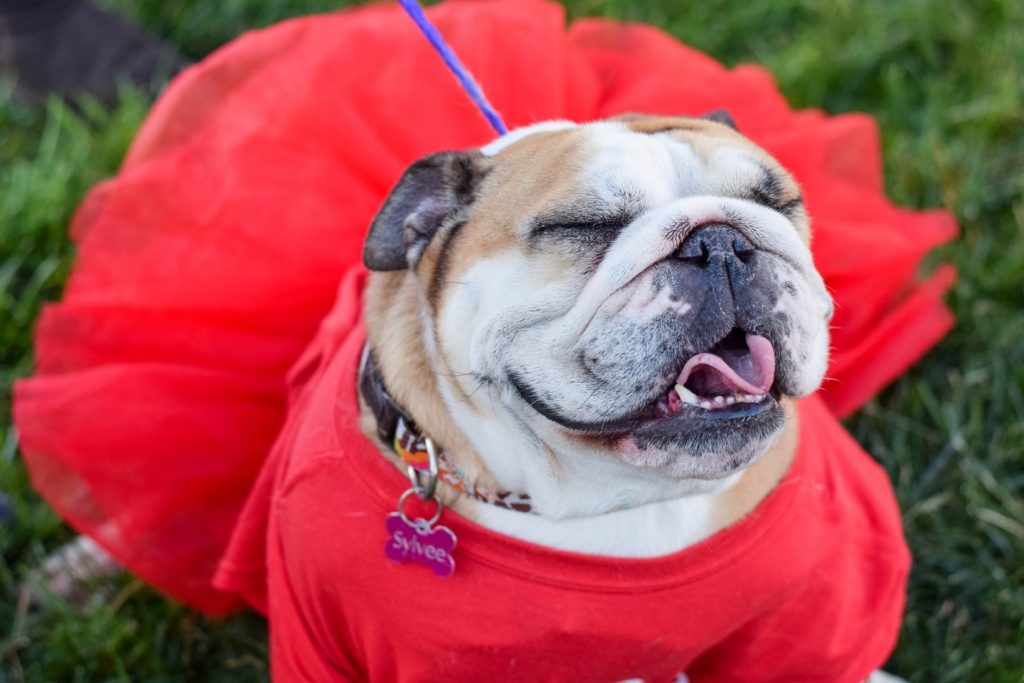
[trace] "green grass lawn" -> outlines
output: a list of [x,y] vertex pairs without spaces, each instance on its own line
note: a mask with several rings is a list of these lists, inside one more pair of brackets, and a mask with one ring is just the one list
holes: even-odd
[[[887,668],[916,682],[1024,682],[1024,228],[1024,2],[1017,0],[944,1],[940,0],[717,0],[570,0],[571,15],[604,15],[654,23],[728,64],[757,61],[771,68],[792,104],[835,112],[864,111],[877,116],[883,128],[888,191],[897,202],[914,207],[945,207],[958,215],[962,235],[938,255],[958,266],[961,280],[949,299],[960,322],[955,331],[910,373],[847,423],[854,434],[886,467],[894,480],[915,562],[902,641]],[[97,588],[98,599],[79,614],[55,599],[33,611],[17,604],[16,587],[45,554],[69,539],[72,534],[30,489],[9,422],[10,383],[31,370],[31,329],[41,303],[58,297],[73,255],[65,233],[69,216],[92,183],[113,174],[149,103],[131,92],[111,112],[89,106],[75,113],[55,102],[42,109],[19,104],[9,87],[0,86],[0,485],[16,503],[17,523],[0,531],[0,681],[249,681],[266,679],[266,631],[262,622],[251,614],[214,622],[167,601],[128,576]],[[296,14],[331,9],[339,4],[325,0],[119,0],[111,3],[195,59],[244,30]]]

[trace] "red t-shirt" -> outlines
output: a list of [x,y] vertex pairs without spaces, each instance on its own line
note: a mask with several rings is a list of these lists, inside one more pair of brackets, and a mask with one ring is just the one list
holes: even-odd
[[[269,615],[274,681],[597,681],[673,681],[684,671],[691,682],[859,682],[887,659],[898,633],[910,560],[887,474],[850,438],[817,396],[800,401],[800,444],[792,469],[771,495],[743,521],[684,551],[656,559],[618,559],[556,551],[495,533],[446,510],[441,521],[458,535],[455,575],[443,580],[417,564],[395,564],[384,557],[385,521],[408,482],[358,430],[356,368],[364,334],[358,321],[360,276],[353,276],[310,351],[293,373],[292,411],[267,467],[217,579],[221,586],[247,594]],[[264,560],[269,574],[264,596],[262,583]],[[260,532],[269,514],[269,535]]]

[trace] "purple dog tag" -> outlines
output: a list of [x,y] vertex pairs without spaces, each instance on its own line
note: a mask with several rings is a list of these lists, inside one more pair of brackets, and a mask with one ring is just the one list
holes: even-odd
[[445,526],[432,527],[428,521],[423,519],[407,520],[398,511],[387,516],[386,527],[391,535],[385,544],[385,553],[388,558],[398,563],[402,563],[410,560],[427,566],[439,577],[450,577],[454,572],[455,564],[452,554],[457,542],[455,534]]

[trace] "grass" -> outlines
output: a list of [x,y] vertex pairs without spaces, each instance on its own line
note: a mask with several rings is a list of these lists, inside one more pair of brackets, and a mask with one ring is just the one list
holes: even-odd
[[[949,300],[960,322],[956,330],[904,378],[847,423],[852,432],[887,468],[895,482],[915,560],[905,627],[889,668],[917,682],[1024,682],[1024,212],[1024,4],[1016,0],[941,1],[807,0],[680,2],[673,0],[570,0],[572,16],[601,15],[652,22],[728,64],[757,60],[772,70],[791,103],[834,111],[866,111],[879,118],[883,128],[888,192],[898,202],[913,207],[946,207],[960,219],[962,236],[939,256],[956,264],[962,275]],[[127,576],[103,588],[106,598],[78,613],[54,599],[34,612],[18,607],[14,588],[45,554],[70,538],[70,532],[30,490],[8,417],[10,383],[31,370],[30,328],[42,302],[58,297],[72,256],[65,232],[69,216],[89,186],[112,173],[148,106],[143,97],[128,92],[110,112],[90,105],[75,113],[55,102],[40,110],[19,104],[7,88],[0,91],[0,485],[16,503],[17,523],[0,531],[0,681],[247,681],[265,679],[266,639],[263,623],[249,615],[213,622],[167,601]],[[333,8],[329,0],[172,0],[144,2],[120,0],[111,3],[195,59],[242,31],[291,15]]]

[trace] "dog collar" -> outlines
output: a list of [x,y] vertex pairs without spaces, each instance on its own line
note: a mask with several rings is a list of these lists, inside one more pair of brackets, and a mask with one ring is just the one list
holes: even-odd
[[[475,499],[501,508],[527,513],[533,513],[531,501],[529,494],[498,490],[474,484],[468,480],[461,469],[445,449],[437,447],[432,438],[423,434],[409,414],[397,403],[387,390],[373,353],[368,344],[363,347],[359,370],[359,389],[367,405],[375,417],[378,437],[398,455],[409,469],[410,478],[414,486],[426,489],[424,497],[432,497],[434,484],[439,480],[456,490]],[[428,474],[426,485],[421,484],[420,473]]]

